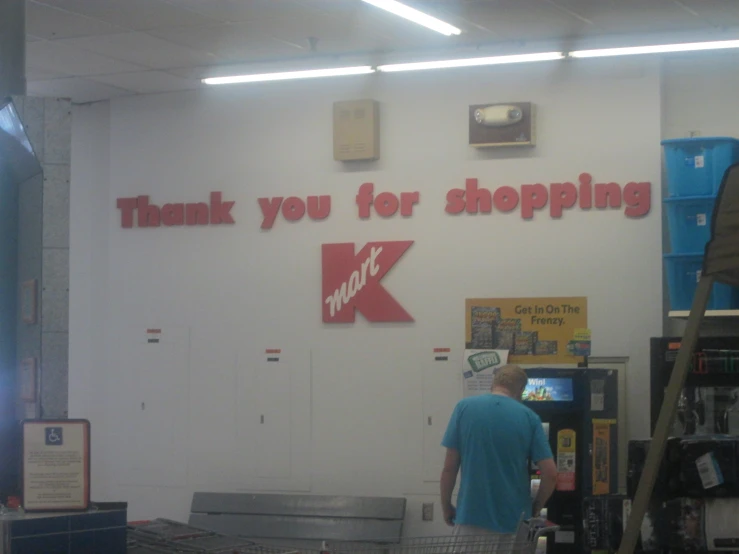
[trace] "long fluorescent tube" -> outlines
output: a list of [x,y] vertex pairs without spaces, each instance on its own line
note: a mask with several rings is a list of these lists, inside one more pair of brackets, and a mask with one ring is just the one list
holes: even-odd
[[575,58],[585,58],[645,54],[695,51],[739,48],[739,40],[731,40],[729,41],[720,41],[689,43],[684,43],[660,45],[601,49],[583,50],[570,52],[569,56]]
[[[378,71],[385,72],[394,72],[467,67],[558,60],[566,57],[563,52],[546,52],[540,53],[419,62],[380,65],[376,69],[371,66],[362,66],[257,74],[206,78],[201,81],[209,85],[215,85],[274,81],[368,74]],[[609,48],[573,51],[568,53],[568,57],[577,58],[586,58],[659,53],[700,51],[739,48],[739,40],[729,40],[727,41],[717,41],[630,47]],[[381,3],[380,0],[363,0],[372,3]]]
[[530,62],[564,59],[565,55],[561,52],[549,52],[547,53],[542,53],[488,57],[422,62],[382,65],[377,68],[380,72],[392,72],[467,67]]
[[373,73],[376,70],[370,66],[358,66],[356,67],[351,67],[324,69],[307,70],[286,72],[216,77],[202,79],[202,82],[209,85],[216,85],[259,82],[288,80],[295,79],[304,79],[326,77],[356,75]]
[[362,0],[365,2],[379,8],[435,31],[448,36],[461,34],[461,30],[445,22],[399,2],[395,0]]

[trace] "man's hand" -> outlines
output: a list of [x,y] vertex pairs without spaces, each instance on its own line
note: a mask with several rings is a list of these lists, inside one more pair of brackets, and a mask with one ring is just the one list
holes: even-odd
[[456,517],[456,508],[452,505],[448,505],[450,506],[442,507],[444,520],[448,526],[452,527],[455,525],[454,521]]
[[532,517],[536,518],[540,516],[541,512],[555,489],[557,480],[557,470],[556,465],[552,458],[540,460],[537,464],[541,474],[541,479],[537,495],[533,503],[532,512]]
[[459,452],[455,449],[448,448],[446,454],[445,462],[440,481],[441,495],[441,504],[445,522],[450,526],[454,526],[454,521],[456,517],[456,510],[452,503],[452,494],[455,487],[456,479],[460,468],[461,460]]

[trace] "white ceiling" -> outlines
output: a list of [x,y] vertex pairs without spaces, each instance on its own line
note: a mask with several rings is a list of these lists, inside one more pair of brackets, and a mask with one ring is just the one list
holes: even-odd
[[283,60],[301,60],[309,66],[312,58],[323,63],[332,56],[370,56],[374,59],[388,53],[408,52],[409,56],[424,50],[442,50],[473,46],[491,46],[519,41],[568,41],[600,35],[686,31],[704,32],[739,26],[739,0],[423,0],[406,2],[453,24],[464,31],[459,37],[445,37],[356,0],[26,0],[28,93],[34,95],[70,97],[76,102],[88,102],[125,95],[185,90],[200,87],[199,79],[231,65]]

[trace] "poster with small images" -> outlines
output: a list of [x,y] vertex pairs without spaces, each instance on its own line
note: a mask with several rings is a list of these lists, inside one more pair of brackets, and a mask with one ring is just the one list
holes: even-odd
[[587,297],[546,297],[542,298],[479,298],[466,300],[466,348],[478,350],[503,350],[509,352],[508,363],[527,364],[552,363],[576,363],[590,353],[591,342],[587,322]]

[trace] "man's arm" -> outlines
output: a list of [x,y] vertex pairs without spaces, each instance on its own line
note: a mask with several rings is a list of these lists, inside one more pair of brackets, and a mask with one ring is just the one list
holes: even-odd
[[557,477],[557,470],[553,458],[549,458],[541,460],[537,464],[541,478],[537,495],[534,501],[532,516],[538,517],[553,493],[556,487]]
[[452,504],[452,496],[456,483],[457,476],[459,471],[461,458],[458,449],[447,448],[445,461],[440,480],[441,494],[441,503],[445,522],[450,526],[454,526],[454,520],[457,512]]

